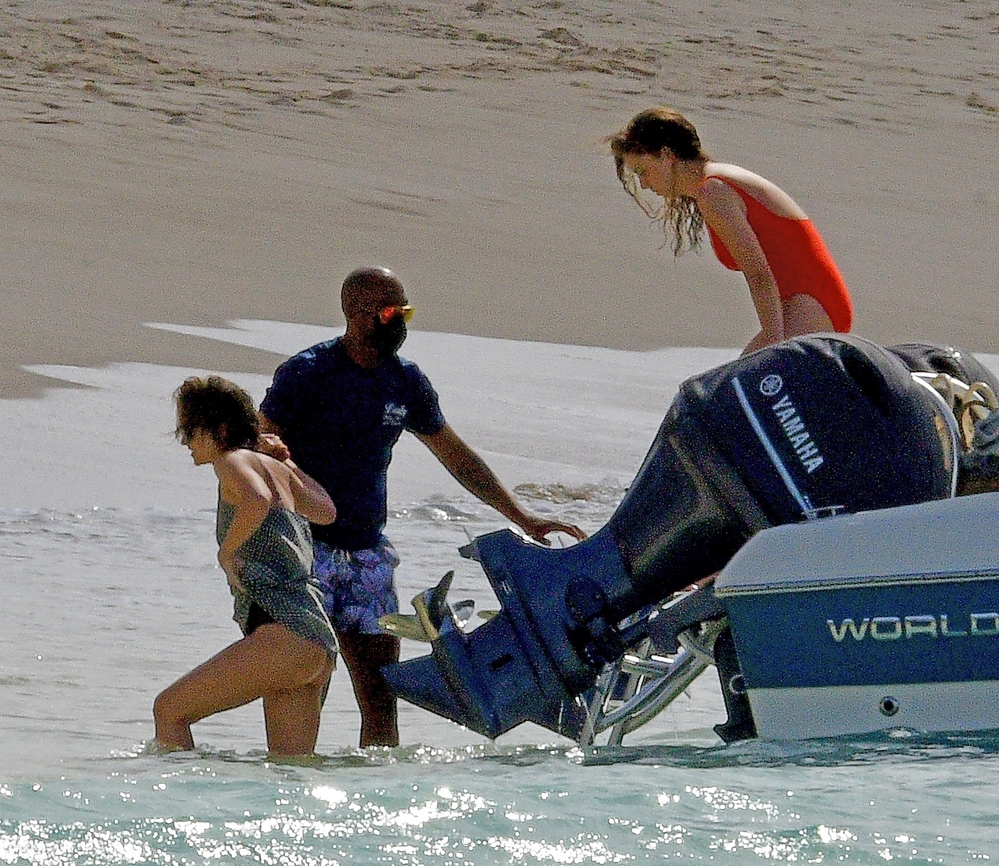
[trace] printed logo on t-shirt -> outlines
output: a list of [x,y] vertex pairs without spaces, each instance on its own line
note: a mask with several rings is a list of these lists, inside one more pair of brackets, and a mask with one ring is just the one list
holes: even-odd
[[385,405],[383,416],[383,425],[388,426],[396,427],[402,426],[407,415],[407,408],[390,402]]

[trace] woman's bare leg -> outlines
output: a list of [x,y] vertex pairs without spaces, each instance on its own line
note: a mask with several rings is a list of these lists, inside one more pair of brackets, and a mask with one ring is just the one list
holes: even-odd
[[291,691],[314,685],[318,680],[320,692],[332,663],[323,648],[276,623],[269,623],[258,628],[249,636],[233,644],[180,678],[157,697],[154,705],[155,735],[158,743],[169,748],[192,749],[194,744],[190,729],[192,724],[213,714],[238,707],[275,692]]
[[835,332],[835,328],[831,319],[823,307],[814,297],[804,294],[797,294],[786,300],[782,301],[785,339],[808,334]]
[[276,755],[297,756],[313,754],[318,737],[323,696],[334,667],[334,661],[327,657],[324,669],[314,681],[296,689],[269,693],[263,696],[265,722],[269,752]]
[[[820,303],[812,295],[798,294],[782,302],[784,333],[785,339],[816,333],[830,333],[836,331],[832,321]],[[765,339],[762,330],[753,337],[741,353],[744,355],[770,345]]]

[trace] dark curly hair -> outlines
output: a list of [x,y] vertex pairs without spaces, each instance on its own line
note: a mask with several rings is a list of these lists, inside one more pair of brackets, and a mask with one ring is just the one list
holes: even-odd
[[655,156],[667,151],[683,161],[706,160],[710,158],[701,145],[696,129],[682,114],[668,107],[656,107],[640,112],[620,131],[606,139],[614,156],[617,175],[624,188],[650,218],[661,223],[667,243],[671,243],[675,257],[687,250],[699,248],[702,239],[704,221],[695,200],[687,195],[666,200],[658,209],[644,199],[634,176],[627,168],[624,160],[626,155],[646,155]]
[[189,377],[174,393],[173,398],[177,408],[177,423],[175,435],[184,443],[200,429],[209,433],[221,450],[228,451],[243,448],[255,448],[260,434],[260,422],[253,400],[247,392],[233,382],[216,375],[205,377]]

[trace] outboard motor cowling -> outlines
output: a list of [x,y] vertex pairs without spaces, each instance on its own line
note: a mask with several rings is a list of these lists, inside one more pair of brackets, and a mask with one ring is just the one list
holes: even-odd
[[907,343],[888,347],[888,351],[898,356],[911,372],[942,373],[949,375],[968,385],[977,382],[982,382],[988,385],[995,393],[999,395],[999,378],[987,367],[972,354],[954,346],[925,343]]

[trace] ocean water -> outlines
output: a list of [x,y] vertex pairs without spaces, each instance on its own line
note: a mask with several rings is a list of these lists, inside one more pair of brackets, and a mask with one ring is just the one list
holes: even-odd
[[[265,756],[262,711],[254,704],[195,725],[196,752],[163,756],[149,754],[152,698],[173,679],[238,637],[224,578],[214,564],[214,476],[173,441],[170,393],[190,371],[131,363],[101,369],[33,368],[65,385],[37,401],[3,401],[7,422],[0,435],[7,470],[0,479],[0,554],[6,613],[0,635],[0,864],[565,864],[662,862],[721,863],[981,863],[999,857],[999,800],[992,781],[999,766],[999,735],[928,736],[904,730],[861,739],[723,745],[711,728],[725,717],[713,670],[706,673],[668,711],[615,747],[582,748],[541,729],[525,725],[493,743],[404,703],[401,714],[402,746],[394,749],[356,749],[358,718],[344,671],[335,674],[315,761],[274,763]],[[403,353],[419,362],[438,387],[448,419],[531,508],[573,520],[592,533],[606,522],[641,462],[680,380],[732,357],[734,352],[671,349],[644,354],[414,332]],[[459,488],[415,439],[403,437],[390,472],[390,534],[403,559],[398,582],[404,610],[412,596],[455,568],[454,598],[472,598],[481,609],[495,603],[478,567],[456,553],[466,539],[506,524]],[[271,348],[276,359],[330,332],[278,323],[241,322],[226,330],[163,326],[190,336]],[[267,378],[230,372],[259,399]],[[425,645],[406,645],[407,655],[425,653]]]

